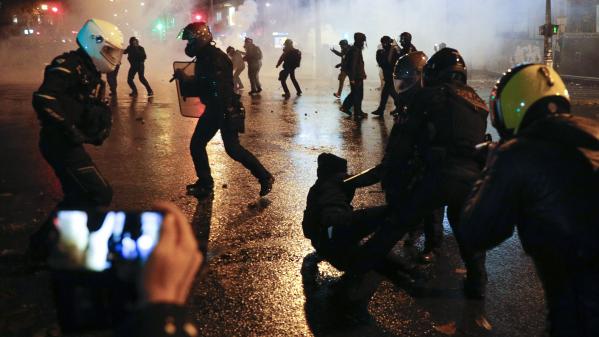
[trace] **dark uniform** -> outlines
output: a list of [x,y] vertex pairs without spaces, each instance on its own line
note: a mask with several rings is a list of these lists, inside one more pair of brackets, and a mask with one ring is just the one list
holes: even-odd
[[143,84],[147,91],[149,96],[153,95],[153,91],[145,77],[145,65],[146,55],[145,50],[142,46],[130,44],[126,49],[124,53],[128,55],[128,60],[130,63],[130,69],[129,69],[127,81],[132,90],[132,95],[137,95],[137,88],[133,80],[136,74],[137,74],[141,83]]
[[283,63],[283,69],[279,75],[279,81],[280,81],[284,91],[284,96],[288,97],[290,93],[286,83],[287,77],[290,77],[296,91],[298,95],[302,95],[302,91],[295,77],[295,70],[300,66],[301,58],[301,52],[297,49],[292,46],[288,46],[286,45],[281,56],[278,61],[276,67],[278,67]]
[[[408,109],[408,118],[404,127],[391,134],[383,162],[372,171],[372,181],[360,185],[370,185],[380,178],[386,194],[388,209],[384,215],[386,219],[372,237],[362,248],[361,255],[355,258],[355,272],[364,272],[373,268],[407,232],[416,226],[434,210],[444,206],[448,206],[448,218],[453,229],[459,226],[460,213],[467,196],[480,173],[480,164],[474,153],[475,145],[483,142],[486,128],[487,112],[486,106],[473,89],[457,81],[432,87],[424,88],[416,94],[413,102]],[[484,267],[485,253],[470,253],[460,250],[468,272],[468,282],[475,287],[483,287],[486,282],[486,272]],[[458,245],[462,241],[457,235]]]
[[[56,58],[46,67],[43,84],[33,95],[33,105],[41,124],[39,147],[44,158],[53,169],[61,184],[64,196],[57,207],[70,208],[108,206],[112,198],[112,190],[107,181],[101,174],[84,148],[83,143],[100,145],[109,134],[112,118],[110,109],[103,101],[105,83],[101,80],[101,76],[87,54],[80,49],[62,55]],[[41,244],[52,227],[48,221],[32,239],[33,246]]]
[[195,81],[198,96],[206,106],[205,112],[199,119],[191,140],[190,148],[199,184],[205,188],[212,189],[213,183],[206,147],[208,143],[220,128],[225,150],[228,155],[248,169],[262,183],[272,178],[271,174],[267,171],[257,158],[240,144],[238,134],[239,130],[229,123],[228,117],[234,105],[234,100],[239,100],[238,96],[234,97],[232,66],[231,59],[223,52],[212,45],[208,45],[198,50],[196,54]]
[[394,48],[389,44],[383,46],[383,49],[377,50],[376,59],[378,66],[382,69],[384,80],[384,85],[381,91],[381,96],[378,108],[373,114],[383,116],[383,115],[389,96],[393,98],[397,111],[400,106],[399,96],[394,87],[393,76],[394,67],[400,56],[395,48]]
[[524,251],[532,257],[544,289],[548,311],[549,330],[551,336],[599,336],[599,249],[599,123],[595,120],[567,115],[557,115],[538,120],[518,133],[516,138],[501,145],[485,171],[483,178],[479,180],[466,206],[459,231],[462,247],[471,252],[483,251],[494,247],[512,236],[516,225]]

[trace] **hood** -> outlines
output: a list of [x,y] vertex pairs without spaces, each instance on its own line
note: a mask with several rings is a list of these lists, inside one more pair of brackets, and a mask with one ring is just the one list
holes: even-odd
[[545,118],[535,122],[531,125],[521,131],[519,136],[539,139],[577,148],[589,161],[595,171],[599,171],[599,121],[569,114],[563,114]]

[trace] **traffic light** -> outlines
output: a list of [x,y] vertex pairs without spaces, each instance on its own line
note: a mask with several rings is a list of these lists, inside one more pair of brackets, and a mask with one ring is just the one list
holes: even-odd
[[559,34],[559,25],[555,24],[547,24],[539,26],[539,35],[543,35],[544,36],[546,35],[551,36]]

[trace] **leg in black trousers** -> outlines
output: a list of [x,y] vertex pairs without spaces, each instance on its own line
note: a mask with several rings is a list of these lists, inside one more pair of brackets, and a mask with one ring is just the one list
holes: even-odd
[[137,88],[133,80],[135,75],[138,71],[137,67],[132,64],[128,71],[127,82],[131,89],[133,95],[137,95]]
[[221,112],[215,110],[211,107],[207,106],[204,115],[201,116],[198,121],[190,142],[190,150],[196,173],[198,180],[198,184],[204,187],[211,188],[214,184],[209,163],[206,147],[208,143],[214,136],[220,127],[223,118]]
[[153,94],[153,91],[145,77],[145,67],[144,63],[143,63],[139,65],[138,72],[139,79],[146,89],[148,94],[151,95]]
[[353,112],[354,119],[357,119],[362,118],[363,111],[362,110],[362,105],[363,97],[364,93],[363,82],[362,80],[356,80],[354,84],[352,86],[352,95],[354,111]]
[[297,80],[296,81],[295,73],[295,69],[293,69],[289,71],[290,73],[290,77],[293,84],[296,90],[296,93],[299,95],[303,94],[302,93],[302,91]]
[[271,176],[271,175],[255,156],[241,145],[239,139],[238,131],[230,129],[226,124],[221,127],[221,135],[224,145],[226,153],[233,159],[241,164],[252,173],[253,176],[261,182],[268,180]]
[[248,78],[250,82],[251,90],[252,93],[258,91],[257,76],[257,66],[253,65],[248,65]]
[[30,238],[30,252],[38,258],[46,258],[56,233],[53,226],[53,218],[55,211],[61,208],[70,208],[103,207],[108,206],[112,200],[113,192],[111,187],[94,164],[91,158],[82,145],[76,145],[71,142],[59,131],[43,129],[40,134],[40,140],[39,145],[42,155],[51,167],[59,180],[63,191],[63,199],[44,223]]
[[289,97],[290,95],[290,93],[287,85],[286,82],[287,79],[290,74],[290,71],[286,69],[283,69],[279,74],[279,80],[284,91],[284,96]]

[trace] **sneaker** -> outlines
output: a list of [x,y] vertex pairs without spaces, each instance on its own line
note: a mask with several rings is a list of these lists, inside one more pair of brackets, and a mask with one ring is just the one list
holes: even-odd
[[283,96],[282,97],[286,98],[290,98],[290,94],[289,93],[285,93],[281,95]]
[[153,97],[154,95],[154,93],[152,92],[148,92],[147,97]]
[[356,112],[358,113],[354,113],[354,120],[361,120],[366,118],[369,116],[366,113],[362,112]]
[[257,88],[259,89],[255,92],[258,93],[262,92],[262,88],[260,87],[261,88]]
[[298,96],[302,96],[303,91],[302,93],[302,91],[298,91],[296,95]]
[[248,94],[248,95],[252,96],[258,92],[251,90],[253,91],[249,91]]
[[340,94],[338,93],[333,93],[333,96],[337,98],[340,98]]
[[384,116],[384,110],[376,109],[378,110],[376,110],[370,113],[373,115],[378,116],[380,116],[378,117]]
[[136,92],[132,92],[128,95],[131,97],[137,97],[138,95],[138,93]]
[[187,195],[191,195],[196,197],[199,198],[204,198],[209,196],[212,195],[213,191],[213,185],[207,185],[201,184],[197,181],[196,183],[188,185],[187,186]]
[[265,179],[260,181],[261,188],[259,194],[262,198],[263,197],[270,193],[272,189],[273,185],[275,181],[275,179],[272,175]]

